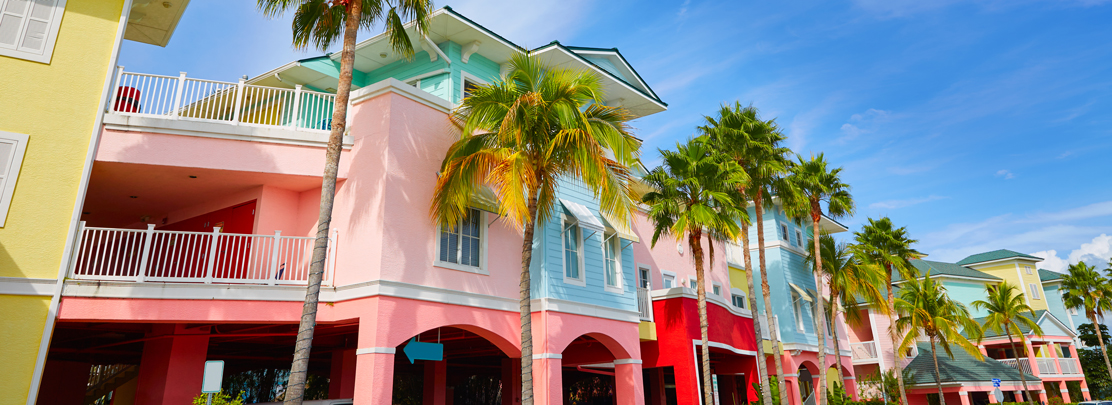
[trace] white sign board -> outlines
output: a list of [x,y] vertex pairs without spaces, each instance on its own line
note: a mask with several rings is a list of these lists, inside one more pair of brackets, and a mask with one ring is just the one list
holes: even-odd
[[999,403],[1003,402],[1004,398],[1004,396],[1000,388],[995,388],[993,392],[993,395],[997,402],[998,403]]
[[221,391],[223,373],[224,365],[224,361],[206,361],[204,369],[202,388],[202,393],[217,393]]

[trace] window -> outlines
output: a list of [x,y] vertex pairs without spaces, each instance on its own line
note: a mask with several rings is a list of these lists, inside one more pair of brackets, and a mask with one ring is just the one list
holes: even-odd
[[651,286],[650,269],[645,267],[639,267],[639,285],[641,288],[650,289],[651,291]]
[[52,54],[66,0],[0,0],[0,55],[8,56],[43,63],[50,63]]
[[463,87],[463,98],[471,97],[472,92],[479,86],[476,82],[469,80],[465,79]]
[[781,235],[781,239],[785,242],[789,242],[790,235],[788,230],[788,226],[785,224],[781,223],[780,225]]
[[577,224],[573,223],[565,222],[563,232],[564,267],[565,271],[565,281],[577,281],[582,284],[585,284],[582,269],[581,241],[579,228]]
[[14,190],[25,152],[28,136],[26,135],[0,131],[0,227],[4,226],[11,202],[13,198]]
[[620,293],[621,287],[620,244],[620,240],[614,234],[604,240],[603,247],[605,262],[604,276],[605,278],[605,286],[609,289],[617,289]]
[[721,291],[721,286],[717,284],[714,284],[712,287],[712,292],[713,294],[718,296],[722,296]]
[[1038,285],[1034,283],[1030,283],[1029,286],[1030,293],[1031,295],[1031,299],[1039,300],[1041,298]]
[[458,270],[482,272],[483,238],[483,228],[482,213],[477,209],[470,209],[469,213],[457,226],[441,228],[438,243],[438,256],[437,265]]
[[1024,268],[1026,272],[1026,274],[1031,275],[1033,274],[1033,271],[1031,266],[1024,266]]
[[796,292],[792,292],[792,302],[796,326],[798,331],[804,331],[804,322],[803,317],[804,305],[802,297]]
[[698,286],[697,279],[693,277],[690,277],[689,280],[688,287],[693,290],[697,290]]
[[744,295],[735,292],[732,296],[732,304],[736,307],[741,309],[745,309],[745,305],[746,299]]
[[668,289],[675,287],[676,276],[674,274],[666,273],[662,273],[663,288]]

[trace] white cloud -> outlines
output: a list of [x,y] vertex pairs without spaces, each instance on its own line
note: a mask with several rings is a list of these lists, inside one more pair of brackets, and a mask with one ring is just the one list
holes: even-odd
[[869,205],[869,208],[878,209],[897,209],[924,203],[948,198],[948,197],[933,195],[927,197],[898,200],[890,200],[873,203]]
[[1039,267],[1045,269],[1061,273],[1066,273],[1069,263],[1068,261],[1057,256],[1057,250],[1046,250],[1048,251],[1043,251],[1031,253],[1032,256],[1044,258],[1044,261],[1039,264]]
[[1002,177],[1005,179],[1012,179],[1015,177],[1013,173],[1005,169],[1001,169],[996,172],[996,177]]
[[1073,250],[1068,254],[1066,258],[1059,257],[1057,250],[1051,250],[1036,252],[1031,255],[1045,259],[1039,267],[1058,272],[1065,273],[1069,265],[1084,262],[1099,268],[1103,268],[1108,265],[1110,258],[1112,258],[1112,236],[1103,233],[1095,237],[1089,242],[1081,244],[1079,248]]
[[887,121],[890,115],[889,111],[874,109],[869,109],[863,113],[853,114],[846,123],[841,126],[841,130],[844,135],[837,140],[841,144],[856,139],[861,135],[875,132],[879,124]]

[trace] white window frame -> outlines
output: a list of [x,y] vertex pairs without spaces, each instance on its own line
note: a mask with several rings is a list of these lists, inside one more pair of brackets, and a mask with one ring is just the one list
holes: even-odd
[[[676,273],[663,270],[661,270],[662,280],[662,288],[667,289],[676,288],[677,286],[676,281],[677,283],[678,278]],[[670,280],[671,282],[671,286],[667,285]]]
[[[621,239],[615,234],[604,235],[601,245],[603,253],[603,267],[604,289],[609,292],[619,293],[624,293],[623,273],[621,257],[622,253],[621,246]],[[614,250],[615,280],[610,280],[606,270],[607,260],[607,248],[613,248]]]
[[637,288],[645,288],[652,291],[651,267],[647,265],[642,264],[638,264],[638,272],[637,276],[638,280]]
[[1032,266],[1024,266],[1024,267],[1026,274],[1031,275],[1033,274]]
[[[746,309],[747,299],[745,292],[739,289],[735,288],[731,288],[730,293],[731,291],[730,303],[736,307],[740,309]],[[740,298],[740,301],[736,300]],[[742,304],[739,306],[738,304]]]
[[459,86],[460,94],[460,98],[458,104],[463,100],[467,81],[471,81],[476,82],[482,85],[489,85],[489,82],[469,73],[465,71],[461,71],[461,78]]
[[[440,260],[441,242],[441,238],[442,226],[437,227],[435,237],[434,266],[442,268],[467,272],[485,275],[490,275],[487,268],[488,228],[488,224],[486,221],[486,213],[479,209],[471,207],[472,212],[478,212],[479,217],[480,261],[480,265],[477,267],[456,263],[448,262]],[[461,247],[461,243],[456,246]]]
[[716,295],[720,297],[725,297],[722,293],[722,286],[720,283],[716,282],[712,282],[712,288],[711,290],[713,295]]
[[1041,300],[1041,294],[1039,290],[1039,286],[1035,283],[1029,283],[1029,289],[1031,297],[1029,298],[1036,300]]
[[14,143],[14,147],[12,151],[6,172],[0,179],[0,227],[5,226],[6,218],[9,211],[10,205],[13,199],[15,186],[18,179],[29,136],[22,134],[0,131],[0,142],[9,143]]
[[693,276],[689,276],[688,281],[688,288],[694,291],[697,291],[698,281],[697,283],[697,278]]
[[[46,64],[50,64],[67,0],[58,0],[51,11],[50,25],[47,29],[46,36],[41,53],[23,50],[20,49],[20,45],[23,41],[26,31],[27,23],[31,10],[34,4],[34,0],[28,0],[29,3],[27,13],[23,18],[21,28],[14,47],[9,47],[5,45],[0,45],[0,55]],[[0,8],[5,7],[8,1],[0,0]],[[0,18],[2,18],[3,11],[0,9]]]
[[793,291],[791,292],[792,300],[792,304],[795,320],[796,328],[798,332],[805,332],[805,326],[803,316],[803,310],[804,312],[803,303],[803,298],[797,292]]
[[782,222],[779,223],[780,227],[780,230],[782,234],[780,240],[787,243],[788,244],[790,244],[790,239],[789,228],[787,224]]
[[797,246],[803,248],[804,244],[803,234],[801,230],[796,229],[795,232],[797,240]]
[[[561,259],[562,266],[561,267],[562,276],[565,283],[585,287],[586,285],[585,276],[586,270],[584,264],[584,240],[582,227],[572,218],[562,214],[560,223]],[[568,277],[567,273],[566,258],[566,245],[565,232],[574,227],[576,236],[578,242],[577,247],[578,271],[578,278]]]

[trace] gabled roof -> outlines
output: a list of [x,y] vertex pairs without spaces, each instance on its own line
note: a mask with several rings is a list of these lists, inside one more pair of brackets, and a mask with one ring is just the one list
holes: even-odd
[[[1044,321],[1048,320],[1057,324],[1057,326],[1073,336],[1074,333],[1064,323],[1047,310],[1036,310],[1033,317],[1029,313],[1025,315],[1031,318],[1041,327]],[[987,329],[984,332],[984,338],[991,338],[1005,336],[1007,335],[1003,333],[1003,329],[1000,333]],[[1017,322],[1016,324],[1024,335],[1031,335],[1032,333],[1031,328]],[[979,325],[984,325],[986,317],[974,319]],[[1047,335],[1055,335],[1049,333]],[[1046,332],[1045,327],[1043,332]]]
[[[1002,280],[1001,278],[966,267],[957,264],[917,259],[914,259],[909,262],[918,269],[920,276],[925,276],[929,274],[932,278],[937,277],[944,277],[948,276],[952,277],[969,278],[988,281],[998,281]],[[898,271],[893,271],[892,279],[894,283],[905,281]]]
[[1040,278],[1040,281],[1044,282],[1058,281],[1062,280],[1063,274],[1056,272],[1044,269],[1038,269],[1038,273]]
[[1009,250],[1005,249],[1002,249],[993,251],[971,255],[957,262],[957,264],[966,265],[986,262],[1011,258],[1023,258],[1038,261],[1044,260],[1041,258],[1037,257]]
[[[988,382],[997,377],[1003,381],[1020,381],[1020,372],[1013,368],[988,357],[983,361],[978,360],[964,350],[956,347],[952,347],[953,358],[951,359],[941,348],[938,356],[939,378],[942,383],[976,382],[981,383]],[[919,354],[905,367],[906,385],[929,385],[933,387],[935,383],[935,371],[932,354],[929,343],[919,343],[918,348]],[[1026,375],[1027,382],[1036,382],[1040,381],[1036,376]]]

